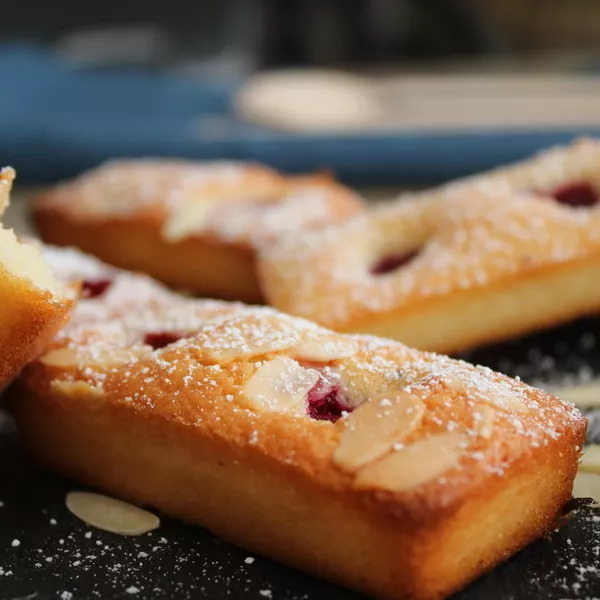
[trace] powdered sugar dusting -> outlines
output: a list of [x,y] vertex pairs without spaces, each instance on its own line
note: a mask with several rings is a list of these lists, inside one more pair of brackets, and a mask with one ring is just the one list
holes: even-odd
[[302,230],[306,231],[344,220],[361,209],[360,201],[354,193],[324,176],[308,176],[300,179],[286,178],[273,170],[257,164],[228,162],[202,162],[147,159],[114,161],[105,164],[42,195],[38,202],[38,208],[62,211],[72,220],[90,222],[114,219],[152,218],[160,224],[163,237],[172,242],[191,237],[215,238],[224,243],[261,247]]
[[[229,162],[211,162],[202,163],[179,160],[144,159],[128,161],[110,161],[68,183],[63,184],[55,189],[50,196],[45,198],[45,204],[54,207],[67,207],[79,220],[126,216],[154,209],[165,212],[169,204],[176,202],[179,190],[193,188],[201,192],[206,189],[225,186],[239,186],[244,180],[247,168],[254,169],[241,163]],[[271,172],[265,168],[265,176],[271,176]]]

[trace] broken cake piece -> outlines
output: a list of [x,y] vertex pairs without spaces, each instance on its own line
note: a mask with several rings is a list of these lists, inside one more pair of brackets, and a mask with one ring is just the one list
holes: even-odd
[[[36,246],[19,241],[12,230],[0,227],[0,390],[12,379],[27,362],[41,353],[68,316],[74,296],[74,292],[56,281]],[[0,213],[6,208],[15,172],[11,167],[5,167],[0,172]]]

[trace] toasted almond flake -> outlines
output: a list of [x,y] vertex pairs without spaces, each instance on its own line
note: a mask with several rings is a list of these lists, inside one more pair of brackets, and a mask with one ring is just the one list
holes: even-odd
[[242,359],[249,359],[254,356],[287,350],[294,347],[298,341],[298,332],[292,321],[285,322],[270,315],[250,315],[247,311],[241,312],[237,311],[215,320],[204,327],[195,335],[194,339],[201,354],[205,358],[222,364]]
[[96,398],[102,396],[103,392],[102,388],[96,385],[92,385],[83,381],[52,380],[50,385],[51,389],[61,394],[70,395],[84,395],[91,396]]
[[579,466],[580,471],[592,472],[600,474],[600,444],[591,444],[584,448],[583,456]]
[[600,382],[596,381],[588,384],[565,387],[552,390],[553,393],[563,400],[573,403],[578,407],[585,408],[600,406]]
[[446,378],[446,383],[450,384],[454,391],[464,394],[468,398],[487,404],[491,406],[505,411],[522,413],[529,411],[529,408],[517,392],[511,389],[501,381],[492,386],[487,389],[483,389],[467,382],[461,377],[455,375],[450,377]]
[[141,535],[159,527],[160,521],[157,516],[136,506],[120,500],[99,494],[87,492],[69,492],[66,497],[66,506],[72,513],[87,524],[106,531],[123,535]]
[[298,414],[306,414],[306,398],[308,393],[316,384],[320,376],[318,371],[302,367],[294,359],[278,357],[262,364],[246,383],[244,389],[244,398],[251,408],[262,411],[284,412]]
[[574,481],[573,496],[576,498],[593,498],[597,503],[600,502],[600,474],[583,471],[580,470],[577,474]]
[[16,176],[15,170],[11,167],[4,167],[0,169],[0,214],[2,214],[9,203],[9,199],[13,181]]
[[81,360],[86,364],[97,366],[104,368],[110,368],[122,366],[139,358],[146,350],[139,348],[110,347],[105,349],[94,348],[88,353],[81,356]]
[[485,439],[489,439],[494,431],[496,412],[490,405],[480,404],[475,410],[473,414],[474,426],[475,433]]
[[41,357],[40,362],[48,366],[65,368],[77,366],[78,360],[76,351],[72,348],[65,347],[56,350],[52,350]]
[[350,338],[327,334],[310,334],[300,340],[293,350],[292,356],[300,360],[318,362],[328,362],[345,358],[355,355],[358,350],[358,346],[356,342]]
[[492,406],[508,412],[514,412],[521,413],[528,412],[529,408],[518,395],[514,391],[498,386],[499,387],[488,393],[479,392],[474,395],[483,402],[487,402]]
[[416,428],[420,425],[425,409],[423,402],[417,396],[402,392],[387,394],[382,394],[358,406],[345,421],[345,428],[340,441],[334,453],[334,462],[343,470],[354,472],[361,467],[391,451],[394,444],[402,440]]
[[231,198],[196,193],[188,194],[181,199],[176,208],[167,220],[163,229],[163,234],[164,238],[170,241],[177,241],[201,232],[203,230],[208,218],[215,207]]
[[76,367],[81,364],[100,366],[106,368],[110,368],[126,364],[139,357],[141,352],[140,349],[118,347],[102,348],[96,348],[79,353],[74,348],[66,347],[60,349],[54,350],[41,357],[40,362],[48,366],[58,367],[63,368]]
[[391,453],[380,460],[368,465],[358,472],[355,482],[357,488],[376,488],[399,492],[408,490],[433,480],[457,465],[460,459],[466,440],[464,434],[456,432],[450,432],[433,435],[417,441]]

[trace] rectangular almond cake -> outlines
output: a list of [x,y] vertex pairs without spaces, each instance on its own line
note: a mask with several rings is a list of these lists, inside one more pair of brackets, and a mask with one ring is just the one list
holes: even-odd
[[99,267],[68,251],[48,250],[47,257],[63,278],[82,278],[87,297],[81,300],[71,321],[41,358],[29,366],[13,389],[12,408],[26,444],[40,463],[83,483],[202,526],[239,545],[344,585],[381,598],[435,599],[449,595],[557,525],[563,505],[569,501],[586,428],[586,421],[572,405],[486,368],[411,349],[399,343],[367,336],[339,334],[271,309],[181,298],[145,278]]

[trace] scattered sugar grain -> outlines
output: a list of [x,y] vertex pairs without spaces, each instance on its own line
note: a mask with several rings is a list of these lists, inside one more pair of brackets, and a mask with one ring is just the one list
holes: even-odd
[[124,591],[129,594],[138,594],[140,591],[140,589],[134,586],[130,586]]

